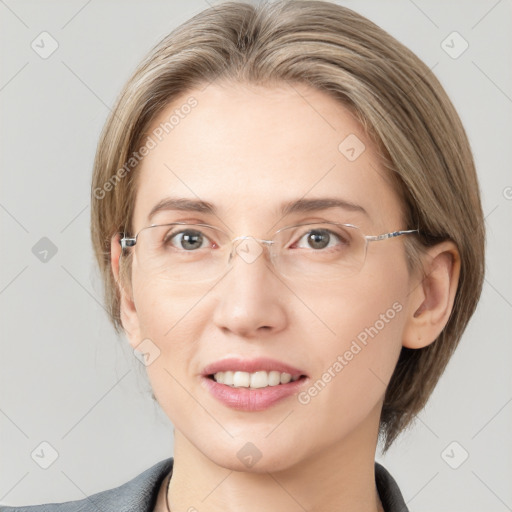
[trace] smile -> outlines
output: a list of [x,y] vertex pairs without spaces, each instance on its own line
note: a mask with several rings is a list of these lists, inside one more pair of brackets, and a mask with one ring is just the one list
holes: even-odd
[[266,371],[262,370],[251,373],[243,371],[232,371],[218,372],[209,376],[218,383],[237,388],[248,388],[257,389],[285,384],[298,380],[300,376],[293,376],[289,373],[276,371]]

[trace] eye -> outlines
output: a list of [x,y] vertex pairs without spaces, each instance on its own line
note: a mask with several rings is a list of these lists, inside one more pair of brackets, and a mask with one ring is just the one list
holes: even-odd
[[324,228],[315,228],[317,229],[312,229],[303,235],[295,245],[305,239],[305,243],[309,245],[306,247],[299,245],[299,248],[309,248],[321,250],[338,246],[341,248],[350,246],[350,237],[348,233],[344,233],[341,229],[336,232],[332,230]]
[[163,240],[163,244],[166,246],[170,245],[180,250],[191,251],[203,248],[203,242],[206,242],[210,239],[199,230],[185,229],[187,230],[175,231],[171,230],[166,233]]

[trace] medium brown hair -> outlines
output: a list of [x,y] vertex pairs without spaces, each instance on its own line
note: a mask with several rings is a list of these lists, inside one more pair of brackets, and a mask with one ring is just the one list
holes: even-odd
[[110,255],[111,236],[125,230],[130,234],[136,191],[137,162],[131,161],[157,115],[175,98],[217,79],[254,84],[303,83],[330,94],[353,112],[368,136],[374,141],[402,199],[407,229],[419,228],[420,234],[404,241],[409,260],[414,265],[421,250],[442,240],[451,240],[457,245],[461,261],[460,278],[452,313],[444,330],[434,342],[421,349],[403,348],[386,392],[378,432],[384,439],[384,453],[425,405],[458,343],[479,299],[484,276],[484,223],[476,174],[470,146],[464,128],[449,98],[432,72],[416,55],[371,21],[345,7],[319,0],[286,0],[256,5],[238,2],[226,2],[205,10],[177,28],[155,46],[125,85],[103,129],[95,157],[91,204],[91,232],[94,249],[105,287],[106,304],[116,331],[122,332],[119,290],[111,270]]

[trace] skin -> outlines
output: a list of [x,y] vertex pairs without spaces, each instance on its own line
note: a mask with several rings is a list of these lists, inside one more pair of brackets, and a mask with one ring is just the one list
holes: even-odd
[[[402,237],[370,243],[365,264],[359,273],[342,281],[317,284],[293,283],[273,273],[265,252],[251,264],[237,257],[231,271],[215,283],[174,287],[156,276],[143,275],[136,257],[133,261],[131,286],[120,283],[122,323],[133,349],[147,337],[160,349],[160,356],[146,368],[154,394],[175,427],[174,467],[168,498],[172,512],[192,510],[207,511],[332,511],[373,512],[382,510],[375,484],[374,466],[379,420],[385,392],[402,347],[420,348],[434,341],[448,320],[457,286],[460,264],[456,248],[450,241],[431,248],[425,258],[425,275],[408,272]],[[168,106],[154,122],[153,130],[192,95],[199,103],[144,159],[140,171],[134,217],[135,232],[150,224],[147,217],[152,206],[169,195],[212,201],[219,209],[218,216],[187,212],[159,213],[151,223],[193,220],[232,230],[232,237],[245,235],[268,239],[268,230],[308,220],[351,222],[370,235],[405,229],[397,193],[388,182],[376,156],[376,150],[347,108],[327,95],[306,85],[264,87],[215,82],[207,87],[188,92]],[[289,363],[310,375],[300,390],[307,390],[349,347],[357,335],[398,302],[402,309],[308,404],[302,405],[293,395],[261,412],[239,412],[220,403],[200,384],[203,366],[228,356],[269,357]],[[281,202],[304,197],[336,196],[363,206],[369,215],[335,209],[297,214],[283,220],[276,211]],[[337,148],[349,134],[355,134],[367,147],[352,163]],[[236,455],[248,441],[261,452],[261,459],[249,469]],[[111,256],[114,275],[118,277],[119,244],[113,239]],[[155,510],[166,510],[162,499]]]

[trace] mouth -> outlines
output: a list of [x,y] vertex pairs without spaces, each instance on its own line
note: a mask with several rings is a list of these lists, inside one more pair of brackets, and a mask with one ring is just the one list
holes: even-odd
[[227,358],[216,362],[205,367],[202,373],[203,376],[220,384],[234,388],[262,389],[262,388],[282,386],[300,380],[305,380],[308,376],[305,372],[286,363],[277,360],[266,358],[249,359],[231,358]]
[[219,361],[207,366],[201,374],[201,382],[207,392],[214,398],[227,407],[234,410],[252,413],[268,409],[283,401],[290,399],[308,385],[309,377],[305,372],[279,361],[268,359],[242,360],[234,358]]
[[261,389],[262,388],[279,386],[307,378],[307,375],[292,375],[286,372],[260,370],[252,373],[241,371],[223,371],[207,375],[206,377],[218,383],[235,388]]

